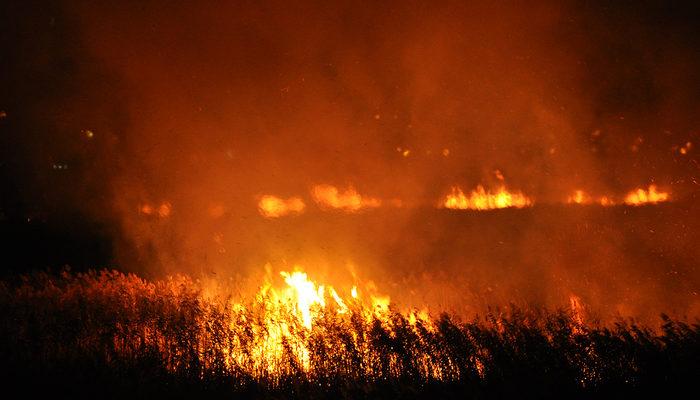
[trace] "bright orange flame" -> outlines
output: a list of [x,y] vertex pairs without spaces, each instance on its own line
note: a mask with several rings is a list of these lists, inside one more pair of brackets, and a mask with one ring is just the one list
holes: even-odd
[[567,198],[567,203],[572,204],[587,205],[596,203],[604,207],[611,206],[615,205],[615,201],[607,196],[602,196],[598,198],[594,198],[588,195],[585,191],[581,190],[575,190],[574,193]]
[[640,188],[629,193],[627,195],[624,200],[625,204],[630,205],[641,205],[650,203],[653,204],[668,201],[670,197],[669,193],[665,192],[661,192],[657,191],[656,185],[651,184],[647,190]]
[[518,208],[528,207],[532,205],[533,201],[521,192],[510,192],[503,186],[499,188],[497,192],[487,192],[483,186],[479,185],[468,196],[458,187],[452,187],[450,194],[446,196],[441,205],[446,208],[453,209],[460,209],[483,210],[507,208],[513,207]]
[[258,205],[258,210],[260,214],[267,218],[276,218],[292,214],[299,214],[303,212],[305,208],[305,205],[302,199],[298,197],[292,197],[287,199],[283,199],[272,195],[265,195],[260,198]]
[[312,189],[311,193],[314,200],[321,208],[327,208],[340,209],[346,211],[357,211],[366,208],[375,208],[380,206],[381,202],[379,199],[361,196],[353,187],[348,187],[345,191],[341,192],[337,187],[330,185],[315,185]]
[[573,195],[569,196],[567,199],[567,203],[574,204],[586,204],[590,202],[590,199],[583,190],[576,190]]
[[[287,286],[277,290],[270,281],[270,275],[258,294],[256,303],[246,306],[239,303],[234,304],[234,311],[245,319],[247,315],[255,309],[262,307],[263,313],[256,320],[264,329],[254,329],[252,333],[255,344],[252,354],[253,361],[260,366],[265,366],[271,373],[285,352],[284,342],[290,344],[297,359],[306,370],[309,366],[309,351],[303,339],[306,333],[300,333],[299,329],[309,332],[313,331],[317,322],[329,318],[352,318],[352,315],[358,315],[368,322],[376,318],[388,327],[391,323],[388,312],[391,299],[387,296],[370,295],[368,303],[363,302],[358,293],[357,287],[353,286],[346,297],[333,287],[319,284],[310,279],[307,274],[296,265],[294,272],[279,272]],[[370,283],[367,292],[376,292],[374,285]],[[238,329],[237,325],[231,329]]]

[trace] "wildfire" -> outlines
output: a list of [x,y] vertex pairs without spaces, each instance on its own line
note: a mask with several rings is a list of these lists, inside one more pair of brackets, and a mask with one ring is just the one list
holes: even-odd
[[609,196],[602,196],[595,198],[589,195],[583,190],[576,190],[573,194],[568,197],[566,201],[569,204],[587,205],[592,204],[598,204],[604,207],[613,206],[617,203]]
[[341,192],[337,187],[330,185],[317,185],[312,188],[311,193],[314,200],[321,208],[328,208],[339,209],[352,212],[367,208],[375,208],[381,206],[381,200],[360,195],[353,187],[349,187],[345,190]]
[[149,216],[156,216],[162,218],[166,218],[170,216],[172,211],[172,204],[168,202],[164,202],[159,205],[153,205],[146,203],[139,206],[139,212],[144,215]]
[[267,218],[276,218],[292,214],[299,214],[303,212],[305,208],[305,204],[301,198],[297,197],[293,197],[286,199],[281,198],[271,195],[263,195],[258,202],[258,210],[260,214]]
[[[238,320],[250,324],[254,313],[256,323],[261,325],[252,330],[253,338],[253,362],[261,368],[267,368],[269,372],[273,372],[276,366],[283,361],[283,355],[290,350],[284,346],[288,344],[297,360],[304,369],[309,368],[309,350],[303,338],[317,329],[317,324],[325,324],[332,320],[349,324],[354,316],[359,316],[366,324],[377,319],[387,326],[391,324],[389,312],[390,296],[370,294],[376,291],[371,282],[365,292],[369,293],[369,300],[365,301],[360,295],[357,285],[346,291],[337,290],[333,287],[314,282],[299,266],[295,266],[295,272],[279,272],[286,286],[279,288],[273,284],[268,269],[268,277],[258,292],[255,302],[244,305],[237,302],[233,308]],[[413,320],[427,325],[430,321],[426,311]],[[232,330],[238,328],[232,325]]]
[[441,205],[446,208],[451,209],[460,209],[483,210],[507,208],[520,208],[532,206],[533,201],[521,192],[510,192],[503,186],[499,188],[496,192],[487,192],[483,186],[479,185],[468,196],[458,187],[452,187],[451,193],[446,196]]
[[576,190],[573,195],[569,196],[567,199],[567,203],[574,204],[586,204],[590,202],[590,199],[583,190]]
[[647,190],[640,188],[629,193],[627,195],[624,200],[624,203],[628,205],[641,205],[649,203],[653,204],[667,201],[670,197],[669,193],[665,192],[661,192],[657,191],[656,185],[651,184]]
[[591,204],[598,204],[605,207],[621,204],[636,206],[648,204],[654,204],[667,201],[671,198],[669,192],[662,192],[658,191],[656,185],[651,184],[648,189],[638,188],[628,193],[622,201],[609,196],[603,196],[596,198],[590,196],[582,190],[576,190],[573,194],[568,197],[566,202],[570,204],[580,204],[584,205]]

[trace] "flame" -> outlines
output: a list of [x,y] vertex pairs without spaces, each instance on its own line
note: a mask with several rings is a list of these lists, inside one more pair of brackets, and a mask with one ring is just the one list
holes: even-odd
[[172,209],[171,203],[165,202],[158,207],[158,213],[159,217],[164,218],[166,218],[170,216]]
[[299,214],[303,212],[305,208],[305,204],[301,198],[297,197],[292,197],[287,199],[283,199],[272,195],[263,195],[258,202],[258,210],[261,215],[267,218],[277,218],[292,214]]
[[518,208],[528,207],[532,205],[533,201],[521,192],[511,192],[506,189],[505,186],[501,186],[496,192],[487,192],[482,185],[478,185],[476,189],[471,192],[469,196],[465,195],[461,188],[455,186],[451,188],[451,193],[446,196],[441,205],[446,208],[451,209],[460,209],[483,210],[507,208],[513,207]]
[[[269,372],[274,372],[276,365],[283,361],[283,355],[291,349],[301,366],[307,371],[310,365],[308,344],[303,340],[307,335],[315,331],[317,323],[335,318],[348,322],[352,320],[353,316],[358,316],[367,323],[377,319],[384,325],[390,326],[391,322],[389,317],[390,297],[382,295],[370,295],[367,303],[360,296],[355,285],[348,291],[337,290],[331,286],[320,284],[310,279],[300,266],[294,266],[294,272],[281,271],[279,274],[283,279],[286,286],[278,289],[272,284],[269,264],[267,264],[268,277],[258,292],[255,303],[246,305],[239,303],[234,304],[234,311],[243,318],[242,323],[247,324],[251,323],[246,316],[258,312],[254,320],[262,326],[252,330],[254,344],[252,353],[253,361],[258,367],[267,368]],[[376,292],[374,284],[369,282],[367,292]],[[232,326],[231,329],[238,330],[239,326]]]
[[590,201],[590,199],[583,190],[576,190],[573,194],[567,198],[567,203],[574,204],[588,204]]
[[647,190],[640,188],[635,190],[628,193],[623,202],[628,205],[632,205],[636,206],[650,203],[653,204],[668,201],[670,197],[669,193],[657,191],[656,185],[651,184]]
[[157,216],[161,218],[166,218],[170,216],[172,211],[172,204],[168,202],[164,202],[157,206],[147,203],[145,203],[139,206],[139,213],[148,216]]
[[344,191],[341,192],[337,187],[330,185],[317,185],[312,188],[311,193],[314,200],[321,208],[330,208],[353,212],[366,208],[375,208],[381,206],[381,200],[360,195],[353,187],[349,187]]
[[580,204],[584,205],[591,204],[598,204],[605,207],[623,204],[636,206],[648,204],[654,204],[670,200],[670,194],[667,192],[662,192],[658,191],[656,185],[651,184],[647,189],[639,188],[628,193],[622,201],[609,196],[603,196],[596,198],[591,197],[584,190],[575,190],[573,194],[568,197],[566,202],[570,204]]
[[153,213],[153,207],[149,204],[144,204],[139,207],[139,212],[145,215],[152,215]]
[[616,205],[616,203],[611,197],[607,196],[603,196],[596,198],[594,198],[582,190],[575,190],[573,194],[568,197],[566,201],[569,204],[587,205],[592,204],[598,204],[605,207],[612,206]]

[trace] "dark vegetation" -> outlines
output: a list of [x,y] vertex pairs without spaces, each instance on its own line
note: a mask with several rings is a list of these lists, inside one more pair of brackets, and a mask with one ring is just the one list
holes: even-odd
[[[444,314],[429,321],[410,322],[407,316],[394,312],[379,319],[357,308],[341,318],[329,312],[317,320],[311,332],[305,330],[288,315],[276,316],[286,320],[294,340],[281,339],[278,362],[267,365],[255,362],[256,337],[265,331],[264,322],[269,316],[263,302],[252,302],[243,309],[235,310],[229,297],[206,298],[199,283],[183,276],[151,283],[132,275],[106,271],[84,273],[34,274],[3,283],[0,289],[0,370],[5,390],[16,389],[27,396],[49,392],[51,397],[134,398],[170,397],[317,398],[568,398],[658,396],[694,391],[700,374],[700,324],[675,321],[663,316],[659,327],[653,329],[622,321],[606,327],[585,325],[572,312],[512,309],[494,312],[466,323]],[[296,355],[300,345],[308,349],[308,365],[304,367]]]

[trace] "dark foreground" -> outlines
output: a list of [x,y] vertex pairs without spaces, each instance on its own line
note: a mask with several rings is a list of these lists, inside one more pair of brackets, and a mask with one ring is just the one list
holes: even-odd
[[[341,318],[327,313],[316,321],[312,330],[303,330],[292,315],[271,315],[264,301],[252,301],[243,309],[234,309],[228,299],[213,300],[203,297],[198,282],[183,278],[151,283],[113,271],[87,274],[35,274],[0,286],[0,373],[4,390],[29,396],[45,393],[52,398],[200,398],[204,397],[279,398],[627,398],[695,393],[700,376],[700,325],[661,317],[660,327],[651,328],[624,321],[607,327],[586,324],[576,312],[511,309],[495,312],[469,322],[460,322],[446,314],[424,322],[396,312],[379,317],[355,307]],[[273,358],[260,354],[261,339],[273,329],[269,323],[286,323],[290,335],[279,340],[278,354]]]

